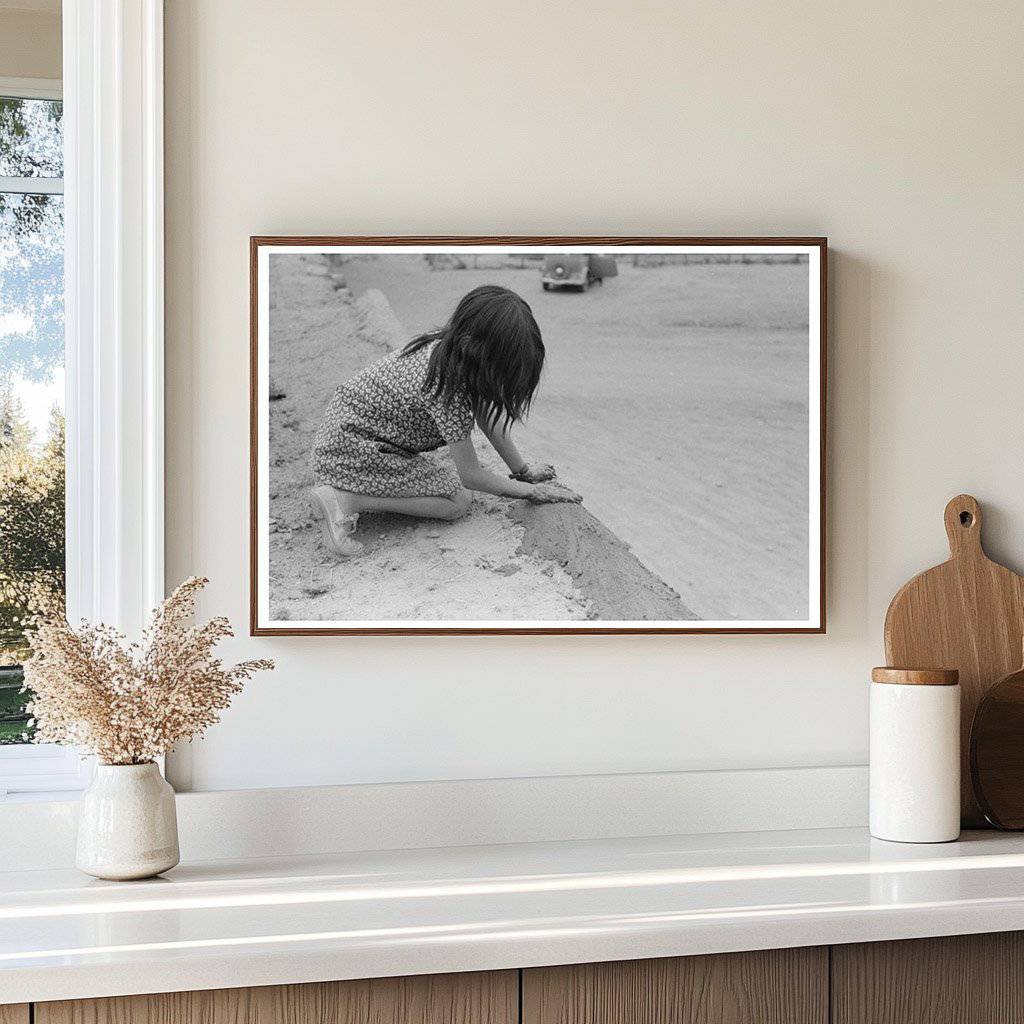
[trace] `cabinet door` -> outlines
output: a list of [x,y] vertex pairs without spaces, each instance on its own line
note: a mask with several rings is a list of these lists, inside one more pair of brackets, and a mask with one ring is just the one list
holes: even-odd
[[505,971],[222,990],[40,1003],[35,1007],[35,1024],[516,1024],[518,1013],[518,979],[515,971]]
[[833,1000],[833,1024],[1024,1024],[1024,933],[996,933],[992,934],[833,946],[832,958]]
[[29,1008],[27,1004],[9,1004],[5,1005],[0,1005],[0,1024],[30,1024]]
[[828,1017],[828,950],[823,948],[776,950],[533,969],[523,972],[523,1024],[826,1024]]

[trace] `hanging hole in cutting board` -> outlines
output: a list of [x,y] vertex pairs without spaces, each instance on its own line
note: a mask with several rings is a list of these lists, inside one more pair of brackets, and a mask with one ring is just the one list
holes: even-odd
[[[1024,619],[1024,578],[988,558],[982,545],[986,510],[973,496],[963,493],[953,496],[943,508],[943,520],[951,558],[910,579],[895,595],[885,616],[885,649],[889,666],[938,664],[956,666],[960,672],[961,700],[961,820],[964,828],[984,827],[987,821],[971,784],[970,731],[977,707],[992,685],[1009,674],[1021,671],[1021,638]],[[1019,808],[1024,826],[1024,717],[1022,713],[1019,732],[1016,724],[1003,746],[1017,744],[1020,763],[1006,766],[1018,775],[990,799],[990,805],[997,795],[1003,805],[1007,791],[1019,782]],[[979,765],[986,791],[992,790],[992,772],[998,769],[991,756],[983,756]],[[997,731],[1007,722],[1001,701],[994,720]],[[988,744],[981,742],[982,753],[993,750],[991,734]],[[1006,821],[1015,815],[999,815]]]

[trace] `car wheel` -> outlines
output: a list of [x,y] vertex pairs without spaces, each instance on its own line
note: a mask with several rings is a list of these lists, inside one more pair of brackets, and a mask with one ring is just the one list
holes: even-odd
[[548,282],[542,282],[542,287],[544,291],[549,291],[551,286]]

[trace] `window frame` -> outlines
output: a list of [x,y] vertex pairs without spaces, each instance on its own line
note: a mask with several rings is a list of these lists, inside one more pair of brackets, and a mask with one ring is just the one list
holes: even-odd
[[63,96],[62,81],[57,79],[0,76],[0,95],[23,99],[62,100]]
[[[23,798],[29,794],[75,792],[85,787],[92,774],[92,765],[73,751],[50,744],[0,744],[0,801]],[[59,101],[63,99],[61,81],[54,79],[0,77],[0,97],[9,98]],[[64,178],[0,176],[0,192],[23,194],[64,194]]]
[[[64,100],[66,468],[67,607],[69,620],[98,620],[137,636],[148,613],[164,597],[163,150],[163,0],[62,0],[63,80],[1,79],[0,84],[21,97]],[[92,759],[58,746],[27,744],[0,748],[0,801],[67,798],[86,786],[92,776]]]

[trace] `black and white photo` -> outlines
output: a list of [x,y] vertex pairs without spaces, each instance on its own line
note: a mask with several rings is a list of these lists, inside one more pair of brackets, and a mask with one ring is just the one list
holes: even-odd
[[489,240],[253,238],[252,624],[254,632],[711,631],[822,630],[822,485],[824,240],[495,239]]

